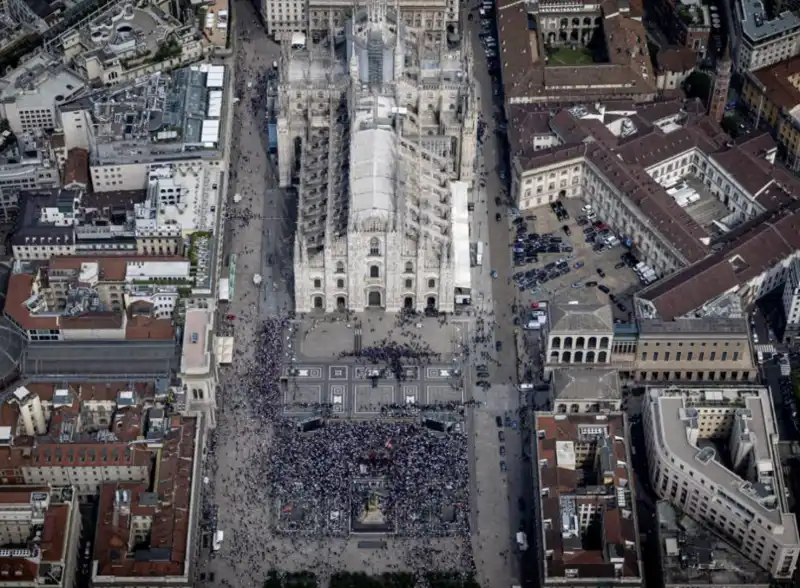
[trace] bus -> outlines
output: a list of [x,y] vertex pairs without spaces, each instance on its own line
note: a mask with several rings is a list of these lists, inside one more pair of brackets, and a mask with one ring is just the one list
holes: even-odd
[[477,242],[476,253],[476,265],[481,267],[482,263],[484,248],[484,244],[482,241],[478,241],[480,242]]

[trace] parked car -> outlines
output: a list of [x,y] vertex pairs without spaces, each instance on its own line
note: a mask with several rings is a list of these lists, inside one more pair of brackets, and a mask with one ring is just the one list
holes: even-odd
[[606,286],[601,284],[596,287],[599,289],[599,290],[607,294],[610,293],[610,289]]
[[596,270],[597,274],[601,277],[606,277],[606,275],[603,269],[601,268],[597,268]]

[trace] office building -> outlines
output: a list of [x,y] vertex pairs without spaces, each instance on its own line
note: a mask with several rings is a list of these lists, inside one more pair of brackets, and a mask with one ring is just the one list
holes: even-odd
[[724,586],[730,588],[770,588],[770,574],[742,556],[736,548],[711,529],[695,520],[666,501],[658,501],[656,505],[656,530],[660,552],[660,562],[663,575],[665,588],[686,588],[690,586],[707,586],[711,587]]
[[0,118],[7,119],[12,132],[17,135],[30,132],[55,129],[60,125],[58,108],[85,89],[85,83],[82,77],[75,72],[66,68],[57,60],[47,54],[41,53],[24,62],[18,67],[5,75],[0,82]]
[[731,387],[647,388],[643,411],[643,419],[651,484],[658,496],[674,504],[694,519],[706,524],[733,544],[745,556],[778,579],[790,579],[794,573],[800,551],[800,538],[794,515],[789,512],[780,462],[777,452],[778,434],[768,389],[754,386]]
[[551,385],[552,395],[550,402],[553,412],[558,414],[599,413],[620,412],[622,405],[622,394],[620,384],[619,374],[616,369],[605,367],[577,367],[553,368],[550,381]]
[[643,318],[637,321],[638,335],[634,380],[638,382],[665,381],[728,382],[755,382],[758,378],[758,367],[755,362],[748,324],[746,318],[705,317],[701,318],[680,318],[669,321]]
[[325,43],[286,52],[279,92],[284,106],[277,122],[280,181],[284,186],[296,181],[299,197],[298,230],[294,246],[296,311],[381,308],[394,312],[403,309],[453,311],[456,289],[470,290],[470,274],[467,197],[474,170],[477,117],[469,51],[445,50],[440,42],[429,43],[424,35],[399,23],[384,2],[377,1],[355,12],[347,27],[348,61],[337,61]]
[[732,4],[733,9],[732,20],[735,30],[731,36],[735,65],[738,72],[745,73],[761,69],[796,56],[800,53],[800,17],[790,10],[785,10],[778,12],[773,9],[781,3],[766,3],[759,0],[735,0]]
[[786,152],[785,160],[788,167],[796,172],[800,167],[800,92],[795,85],[794,81],[800,72],[800,56],[795,56],[755,71],[746,72],[742,77],[743,82],[741,94],[741,99],[758,123],[765,123],[772,129],[777,142]]
[[636,489],[630,467],[630,452],[624,415],[619,413],[605,414],[558,414],[537,412],[535,416],[534,505],[534,536],[531,543],[539,569],[540,584],[546,586],[642,586],[643,566],[636,509]]

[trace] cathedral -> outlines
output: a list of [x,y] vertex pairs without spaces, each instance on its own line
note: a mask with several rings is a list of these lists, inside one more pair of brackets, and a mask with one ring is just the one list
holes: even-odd
[[283,45],[280,87],[280,114],[277,121],[280,185],[296,187],[298,200],[297,228],[294,246],[296,312],[378,309],[394,312],[402,309],[453,312],[456,292],[469,288],[469,249],[466,222],[466,199],[473,180],[476,146],[477,120],[470,47],[409,27],[397,18],[397,6],[389,7],[384,0],[370,0],[369,4],[355,9],[342,34],[310,42],[303,36]]

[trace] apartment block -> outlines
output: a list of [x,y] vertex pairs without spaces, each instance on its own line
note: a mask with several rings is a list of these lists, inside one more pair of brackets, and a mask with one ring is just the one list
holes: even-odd
[[59,127],[59,107],[85,89],[85,83],[82,77],[75,72],[64,67],[60,61],[45,53],[40,53],[5,75],[0,93],[0,117],[7,119],[11,130],[16,135],[44,130],[52,130]]
[[759,0],[735,0],[732,4],[734,29],[731,39],[734,49],[733,54],[737,71],[744,73],[754,71],[793,57],[800,53],[800,18],[790,10],[782,10],[780,2],[770,3]]
[[704,523],[736,546],[742,557],[748,558],[777,579],[791,579],[797,565],[800,543],[796,519],[789,510],[777,447],[778,435],[768,388],[752,386],[738,387],[732,384],[726,387],[647,388],[643,411],[643,419],[651,484],[659,497],[677,506],[692,518]]
[[532,542],[542,586],[642,586],[643,566],[636,509],[636,490],[629,466],[630,456],[625,419],[622,413],[602,414],[558,414],[537,412],[535,416],[534,504],[535,532]]
[[0,586],[51,586],[55,588],[71,588],[74,584],[81,526],[81,517],[78,507],[77,494],[72,487],[66,486],[55,487],[47,485],[2,485],[0,489],[0,568]]
[[[163,224],[159,224],[158,217],[152,209],[157,201],[148,198],[147,190],[103,192],[86,192],[77,174],[71,173],[66,177],[72,188],[20,192],[16,198],[15,226],[11,238],[12,250],[16,259],[23,261],[46,261],[53,255],[101,256],[118,255],[180,255],[187,248],[182,227],[177,224],[170,224],[164,208]],[[192,231],[190,223],[185,230]],[[81,148],[73,148],[72,153]]]
[[50,341],[151,339],[168,340],[174,337],[172,314],[179,299],[191,292],[192,282],[190,261],[180,257],[99,257],[87,258],[73,257],[53,257],[47,265],[23,266],[10,277],[4,314],[31,342]]
[[[97,497],[97,524],[91,558],[91,582],[93,586],[193,586],[192,565],[198,518],[202,436],[202,419],[173,413],[169,403],[169,388],[158,382],[97,383],[63,382],[58,384],[33,382],[17,387],[0,412],[4,437],[0,452],[4,476],[36,486],[62,488],[62,498]],[[60,557],[74,569],[76,543]],[[4,491],[9,492],[13,485],[0,488],[0,532],[2,532]],[[64,545],[78,533],[73,530],[59,535]],[[5,532],[19,536],[24,532],[21,523]],[[41,541],[57,541],[46,527]],[[36,494],[38,502],[46,501],[47,493]],[[77,509],[72,524],[80,524]],[[0,554],[0,575],[5,568]],[[51,491],[50,508],[56,502]]]
[[50,149],[48,139],[42,132],[26,133],[12,137],[8,131],[0,139],[0,222],[7,223],[14,222],[19,210],[19,191],[55,188],[60,185],[59,166]]
[[782,303],[784,311],[785,323],[785,329],[783,337],[784,342],[789,345],[797,346],[800,341],[797,340],[800,335],[800,259],[793,259],[789,266],[783,291],[782,298]]

